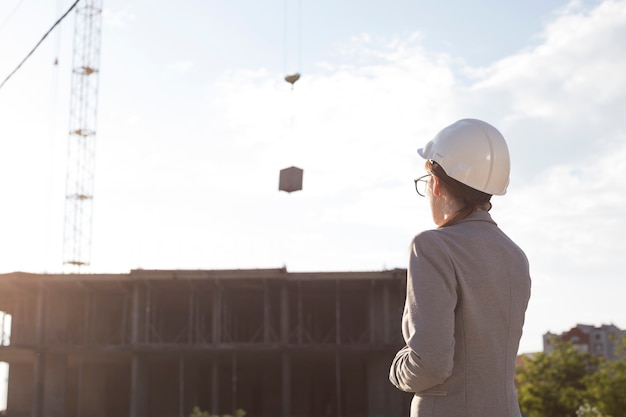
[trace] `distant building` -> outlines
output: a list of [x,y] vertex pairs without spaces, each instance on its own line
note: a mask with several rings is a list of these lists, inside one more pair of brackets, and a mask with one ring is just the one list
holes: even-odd
[[6,320],[0,333],[0,360],[9,364],[7,415],[14,417],[187,417],[195,405],[214,414],[233,414],[236,408],[244,409],[248,417],[399,417],[408,415],[411,395],[398,390],[388,382],[389,367],[397,350],[404,346],[399,327],[404,304],[406,270],[359,272],[294,273],[281,269],[224,270],[134,270],[127,274],[31,274],[18,272],[0,275],[0,321]]
[[544,353],[550,353],[554,348],[556,340],[571,342],[579,351],[593,354],[611,360],[617,359],[623,356],[618,351],[626,332],[613,325],[604,325],[597,327],[590,325],[579,324],[570,330],[559,335],[549,332],[543,335],[543,349]]

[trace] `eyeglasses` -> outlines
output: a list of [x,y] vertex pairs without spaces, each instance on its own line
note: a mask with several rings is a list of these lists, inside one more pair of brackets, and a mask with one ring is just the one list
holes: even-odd
[[419,196],[425,197],[426,195],[426,191],[428,182],[431,176],[430,172],[427,174],[422,176],[414,180],[415,186],[416,191]]

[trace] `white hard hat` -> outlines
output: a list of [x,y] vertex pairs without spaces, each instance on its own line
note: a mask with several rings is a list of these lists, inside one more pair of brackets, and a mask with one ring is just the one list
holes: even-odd
[[505,139],[497,129],[484,121],[473,119],[462,119],[443,129],[423,148],[418,149],[419,156],[434,161],[443,167],[447,175],[468,186],[488,194],[497,195],[505,195],[509,181],[510,167],[510,161],[508,149]]

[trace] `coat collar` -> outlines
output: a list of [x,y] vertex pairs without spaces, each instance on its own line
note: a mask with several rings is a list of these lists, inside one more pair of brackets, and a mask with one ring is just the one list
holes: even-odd
[[457,224],[461,224],[466,222],[475,221],[484,221],[497,225],[493,219],[492,218],[489,212],[482,210],[477,210],[464,219]]

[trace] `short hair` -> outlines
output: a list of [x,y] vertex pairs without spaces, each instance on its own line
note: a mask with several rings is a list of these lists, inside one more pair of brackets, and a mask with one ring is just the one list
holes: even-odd
[[461,202],[463,207],[443,223],[440,227],[450,226],[456,224],[464,219],[481,207],[488,205],[487,212],[492,208],[490,200],[492,195],[478,190],[466,185],[455,179],[447,175],[443,167],[435,161],[429,160],[425,164],[427,171],[438,178],[446,187],[451,196]]

